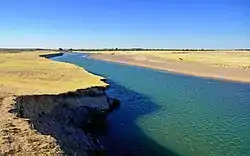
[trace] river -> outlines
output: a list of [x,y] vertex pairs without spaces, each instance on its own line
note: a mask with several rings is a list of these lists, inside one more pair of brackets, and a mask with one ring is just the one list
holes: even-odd
[[100,136],[101,143],[108,149],[108,155],[129,155],[156,156],[160,155],[179,156],[250,156],[250,84],[232,82],[195,77],[161,71],[139,67],[124,65],[87,58],[84,54],[71,53],[60,57],[51,58],[54,60],[71,63],[83,67],[90,72],[105,77],[110,86],[106,93],[112,97],[118,98],[121,102],[121,108],[109,116],[107,120],[107,128]]

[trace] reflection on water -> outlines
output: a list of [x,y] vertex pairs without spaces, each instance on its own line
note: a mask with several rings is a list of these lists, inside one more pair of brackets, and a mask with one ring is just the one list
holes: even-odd
[[120,109],[109,117],[108,121],[109,125],[109,129],[103,137],[103,141],[114,155],[124,155],[128,153],[136,155],[153,155],[165,155],[202,156],[214,155],[223,156],[245,156],[250,155],[250,84],[227,82],[187,76],[163,72],[137,67],[128,66],[84,58],[79,54],[69,54],[62,57],[54,58],[55,60],[64,61],[76,64],[83,67],[89,71],[106,77],[111,85],[108,94],[117,98],[121,99],[122,105]]

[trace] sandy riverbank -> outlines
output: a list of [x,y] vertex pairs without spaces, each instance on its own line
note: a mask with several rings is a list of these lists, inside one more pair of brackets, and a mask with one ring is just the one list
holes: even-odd
[[92,74],[79,67],[71,64],[52,61],[40,56],[54,53],[52,52],[38,52],[30,52],[12,53],[4,52],[0,53],[0,109],[1,113],[0,120],[0,155],[61,155],[65,154],[72,155],[95,155],[101,152],[104,152],[103,148],[95,138],[89,136],[88,131],[82,131],[87,126],[91,126],[103,122],[109,113],[113,111],[119,104],[119,102],[106,96],[105,90],[108,85],[102,81],[103,78]]
[[213,78],[218,79],[222,79],[232,81],[245,82],[250,83],[250,52],[188,52],[157,52],[151,51],[153,52],[102,52],[96,53],[91,55],[92,58],[108,61],[126,64],[140,66],[150,68],[163,70],[178,73],[195,76]]

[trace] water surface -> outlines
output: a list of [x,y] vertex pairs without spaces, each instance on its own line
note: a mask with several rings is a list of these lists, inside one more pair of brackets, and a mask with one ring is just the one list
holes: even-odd
[[67,54],[62,57],[52,58],[55,60],[72,63],[82,67],[91,72],[102,76],[106,78],[111,86],[107,93],[111,96],[120,99],[122,104],[121,108],[108,118],[108,129],[101,137],[102,142],[108,149],[109,155],[141,155],[145,156],[149,155],[192,156],[250,156],[250,85],[248,84],[223,81],[188,76],[149,69],[101,61],[87,58],[82,54]]

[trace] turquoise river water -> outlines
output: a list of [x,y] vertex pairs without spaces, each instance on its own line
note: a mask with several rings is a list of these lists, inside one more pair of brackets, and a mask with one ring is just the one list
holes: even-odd
[[223,81],[188,76],[132,66],[124,65],[87,58],[85,54],[79,54],[73,53],[51,59],[71,63],[83,67],[90,72],[105,77],[110,86],[107,92],[109,96],[117,98],[121,101],[121,105],[120,109],[111,114],[107,120],[107,127],[100,135],[100,140],[107,149],[109,155],[118,156],[128,155],[155,156],[230,156],[250,156],[250,85],[248,84]]

